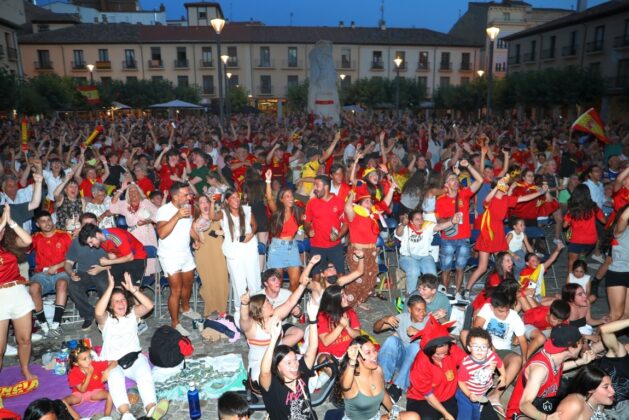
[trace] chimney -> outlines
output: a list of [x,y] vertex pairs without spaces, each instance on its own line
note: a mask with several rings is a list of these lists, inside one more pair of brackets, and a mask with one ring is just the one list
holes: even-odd
[[577,0],[577,12],[581,12],[587,9],[588,8],[587,4],[587,0]]
[[350,25],[352,29],[355,29],[356,27],[355,21],[351,21]]
[[343,28],[345,27],[344,22],[342,19],[340,22],[339,20],[339,28]]

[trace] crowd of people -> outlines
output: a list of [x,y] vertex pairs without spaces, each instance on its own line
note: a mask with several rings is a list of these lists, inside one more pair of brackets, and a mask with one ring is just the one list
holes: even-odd
[[[581,133],[571,133],[563,120],[530,121],[498,118],[483,122],[442,117],[426,120],[407,114],[347,113],[339,125],[313,115],[295,114],[279,120],[269,115],[232,116],[224,130],[217,120],[182,116],[176,121],[123,115],[99,122],[103,132],[92,141],[93,122],[55,118],[30,121],[28,132],[10,120],[0,124],[1,203],[0,234],[0,350],[4,356],[17,355],[25,380],[34,378],[29,368],[32,339],[62,337],[62,321],[68,297],[79,312],[85,332],[96,322],[104,343],[96,362],[89,350],[80,346],[70,357],[69,396],[62,401],[69,412],[83,400],[107,400],[106,416],[115,408],[125,420],[133,419],[124,378],[135,379],[146,415],[157,420],[168,410],[168,401],[157,401],[151,369],[138,340],[155,302],[142,291],[145,277],[161,271],[169,283],[168,321],[183,336],[191,335],[193,321],[228,312],[248,343],[248,388],[261,396],[271,419],[314,419],[311,394],[330,375],[329,362],[339,366],[334,399],[338,408],[325,415],[332,419],[474,419],[478,418],[585,419],[624,418],[629,416],[627,350],[616,335],[629,326],[629,126],[618,123],[607,126],[607,144]],[[385,288],[395,288],[397,315],[387,315],[368,327],[361,318]],[[219,418],[247,418],[246,402],[232,392],[219,400]],[[568,277],[559,294],[548,293],[546,280],[565,247]],[[596,320],[590,311],[604,283],[610,313]],[[198,314],[190,305],[196,275],[200,278],[203,312]],[[381,279],[384,251],[397,255],[398,266]],[[45,295],[55,295],[52,320],[43,308]],[[60,410],[53,402],[39,401],[31,411]],[[92,289],[100,298],[94,308],[86,295]],[[393,334],[377,346],[378,335],[389,329]],[[568,386],[562,373],[578,370]],[[502,396],[510,385],[515,388],[507,402]],[[8,343],[11,324],[16,346]],[[406,395],[405,411],[396,405]]]

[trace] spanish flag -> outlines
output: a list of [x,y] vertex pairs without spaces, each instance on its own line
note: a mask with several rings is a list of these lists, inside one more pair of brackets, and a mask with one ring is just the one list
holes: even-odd
[[78,89],[81,94],[85,97],[86,101],[90,104],[99,104],[100,102],[99,92],[95,86],[79,86]]
[[605,133],[604,125],[600,117],[594,108],[590,108],[575,120],[571,127],[570,131],[575,130],[592,134],[601,141],[605,143],[610,143]]

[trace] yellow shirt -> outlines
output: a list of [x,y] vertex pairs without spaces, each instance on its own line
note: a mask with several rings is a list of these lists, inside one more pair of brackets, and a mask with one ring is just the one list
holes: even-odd
[[[317,176],[319,168],[320,168],[321,164],[318,160],[314,161],[310,161],[306,163],[302,167],[301,178],[313,178]],[[309,195],[314,187],[314,182],[306,181],[302,182],[301,190],[303,195]]]

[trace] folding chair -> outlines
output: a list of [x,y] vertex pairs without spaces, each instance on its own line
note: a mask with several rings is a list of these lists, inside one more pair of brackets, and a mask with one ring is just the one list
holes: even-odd
[[157,249],[155,246],[145,245],[144,248],[147,254],[147,259],[154,258],[156,259],[156,272],[152,275],[144,275],[140,283],[140,290],[146,289],[150,290],[153,294],[156,308],[154,311],[154,315],[157,317],[159,305],[158,304],[158,293],[156,289],[158,289],[161,278],[161,268],[159,264],[159,260],[157,258]]
[[[542,262],[546,261],[549,257],[550,248],[546,233],[544,231],[541,227],[535,226],[526,226],[525,229],[525,233],[527,237],[531,240],[541,240],[546,244],[546,249],[548,253],[544,253],[542,259],[541,257]],[[546,281],[552,279],[554,282],[556,291],[560,289],[558,282],[557,275],[555,269],[555,264],[550,266],[550,270],[545,272],[544,279]]]

